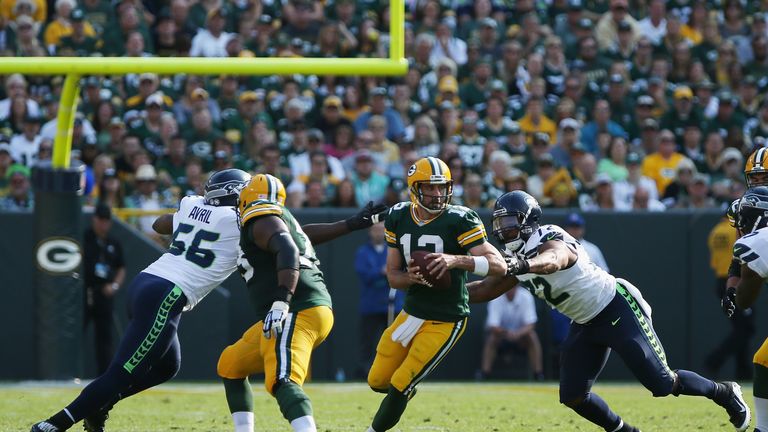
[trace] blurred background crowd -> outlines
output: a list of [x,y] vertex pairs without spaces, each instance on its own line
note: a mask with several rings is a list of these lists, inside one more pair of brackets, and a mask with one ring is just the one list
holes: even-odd
[[[405,50],[410,66],[405,77],[263,76],[159,76],[151,73],[84,77],[74,131],[74,156],[86,164],[85,206],[103,202],[114,208],[160,209],[175,206],[182,195],[199,194],[209,172],[233,167],[276,175],[286,184],[289,207],[357,207],[371,200],[393,203],[407,198],[405,171],[419,156],[438,156],[448,163],[455,181],[454,202],[474,208],[488,207],[503,192],[524,188],[546,207],[652,211],[719,207],[742,195],[744,158],[768,139],[768,99],[762,98],[768,84],[768,1],[724,0],[406,0]],[[6,0],[0,3],[0,56],[102,56],[295,57],[386,57],[389,49],[389,2],[376,0],[157,0]],[[50,158],[63,78],[14,75],[0,78],[0,210],[31,209],[30,168]]]

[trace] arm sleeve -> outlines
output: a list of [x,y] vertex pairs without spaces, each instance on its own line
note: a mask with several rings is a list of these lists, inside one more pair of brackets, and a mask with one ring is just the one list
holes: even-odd
[[485,228],[477,213],[472,210],[465,208],[466,212],[460,217],[457,225],[459,234],[456,239],[464,251],[468,253],[469,250],[478,245],[484,244],[487,240]]
[[741,277],[741,263],[735,258],[731,260],[731,263],[728,270],[728,277]]

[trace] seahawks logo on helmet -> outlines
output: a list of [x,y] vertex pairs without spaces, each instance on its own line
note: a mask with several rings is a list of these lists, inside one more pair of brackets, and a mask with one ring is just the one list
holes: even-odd
[[240,192],[249,181],[251,176],[247,173],[238,169],[228,169],[214,173],[207,181],[205,187],[205,200],[207,204],[215,206],[237,206],[238,197]]

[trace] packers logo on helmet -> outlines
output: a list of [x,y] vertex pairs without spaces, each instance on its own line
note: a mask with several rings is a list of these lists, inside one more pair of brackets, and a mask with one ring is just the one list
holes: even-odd
[[[451,201],[453,188],[453,182],[449,168],[442,160],[434,157],[426,157],[419,160],[410,167],[408,172],[407,181],[411,201],[425,210],[430,213],[436,214],[444,210]],[[422,186],[426,184],[443,186],[431,191],[426,191],[422,190]]]
[[268,174],[259,174],[252,177],[248,184],[244,187],[240,194],[238,207],[241,220],[243,224],[252,218],[265,215],[278,215],[282,214],[282,208],[285,204],[286,196],[286,191],[281,181],[277,178]]
[[768,148],[759,148],[749,156],[746,162],[744,172],[746,182],[748,188],[768,185]]

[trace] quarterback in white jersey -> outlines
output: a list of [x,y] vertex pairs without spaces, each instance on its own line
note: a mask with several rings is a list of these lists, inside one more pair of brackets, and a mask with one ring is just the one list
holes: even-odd
[[493,234],[506,248],[508,271],[505,277],[490,277],[468,284],[470,302],[488,301],[500,295],[519,283],[573,320],[568,336],[561,346],[560,401],[586,419],[608,431],[640,431],[622,420],[591,388],[606,362],[611,350],[616,351],[640,382],[656,396],[681,395],[706,396],[728,411],[730,421],[738,431],[746,431],[750,420],[750,411],[743,399],[739,385],[733,382],[717,383],[686,370],[672,370],[668,367],[664,350],[653,328],[650,309],[634,285],[622,279],[617,279],[594,264],[578,241],[555,225],[538,225],[543,212],[536,200],[524,191],[514,191],[502,195],[495,204],[493,215]]
[[177,331],[182,311],[192,307],[229,276],[237,267],[239,232],[236,209],[239,191],[250,181],[250,175],[241,170],[229,169],[212,174],[205,186],[205,197],[189,197],[182,200],[179,210],[173,215],[165,215],[158,218],[152,226],[160,234],[174,234],[168,251],[134,278],[128,289],[131,320],[110,365],[105,373],[88,385],[72,403],[46,420],[32,426],[31,432],[55,432],[67,430],[76,422],[83,420],[85,431],[103,431],[108,411],[120,400],[171,379],[179,371],[181,355]]

